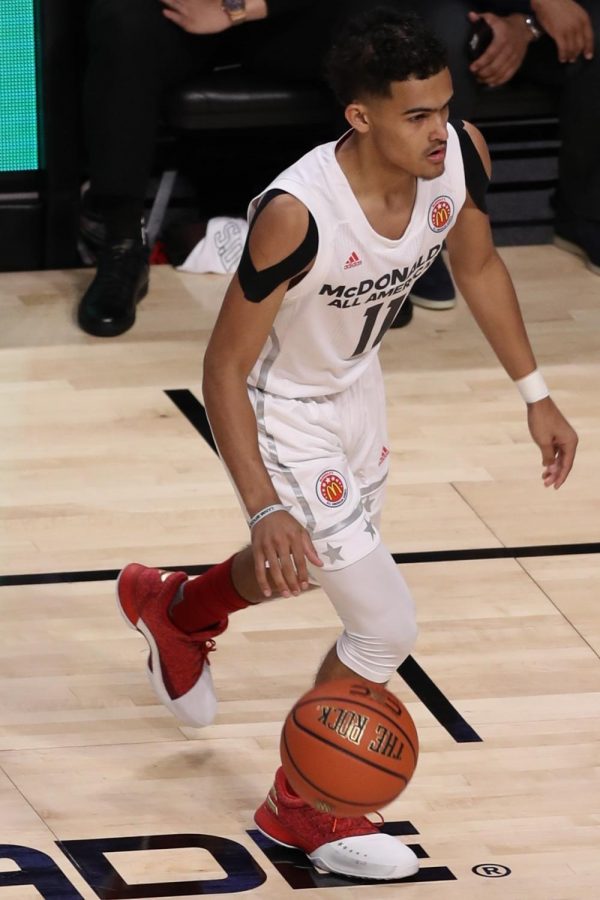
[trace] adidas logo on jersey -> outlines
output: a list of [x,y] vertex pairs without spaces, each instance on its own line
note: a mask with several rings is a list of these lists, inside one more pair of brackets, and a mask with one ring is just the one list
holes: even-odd
[[357,266],[362,265],[362,261],[356,252],[354,250],[347,260],[344,266],[344,269],[349,269]]

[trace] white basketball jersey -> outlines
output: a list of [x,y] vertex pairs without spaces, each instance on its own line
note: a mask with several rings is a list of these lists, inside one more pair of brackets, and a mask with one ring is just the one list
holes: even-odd
[[[318,251],[311,271],[296,285],[286,292],[271,332],[249,377],[249,383],[258,389],[289,398],[315,397],[337,393],[349,387],[367,368],[414,283],[433,262],[466,197],[464,169],[458,136],[449,124],[444,174],[433,180],[418,179],[416,197],[410,221],[400,240],[386,238],[372,229],[335,157],[336,141],[316,147],[276,178],[266,190],[279,189],[297,197],[312,213],[319,231]],[[260,197],[250,203],[250,219]]]

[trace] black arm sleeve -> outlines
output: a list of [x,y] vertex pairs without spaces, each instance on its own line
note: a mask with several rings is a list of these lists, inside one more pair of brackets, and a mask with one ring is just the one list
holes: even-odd
[[251,234],[258,217],[270,201],[275,197],[286,192],[278,189],[272,189],[262,197],[252,221],[237,272],[239,281],[245,298],[253,302],[260,302],[268,296],[285,281],[294,281],[310,263],[316,255],[318,248],[318,230],[313,215],[308,211],[309,219],[307,232],[301,244],[287,257],[274,265],[258,271],[252,261],[249,248]]
[[462,154],[465,176],[466,188],[477,207],[483,212],[487,214],[487,208],[485,195],[489,184],[489,179],[478,151],[464,126],[464,122],[460,120],[452,120],[451,123],[457,132]]

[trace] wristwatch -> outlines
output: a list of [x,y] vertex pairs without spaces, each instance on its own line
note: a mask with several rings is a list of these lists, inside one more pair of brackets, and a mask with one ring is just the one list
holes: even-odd
[[221,0],[221,6],[223,10],[230,18],[232,25],[240,24],[244,22],[247,14],[246,5],[246,0]]
[[536,18],[532,14],[527,14],[524,18],[525,23],[530,32],[532,36],[533,41],[536,41],[540,39],[544,33]]

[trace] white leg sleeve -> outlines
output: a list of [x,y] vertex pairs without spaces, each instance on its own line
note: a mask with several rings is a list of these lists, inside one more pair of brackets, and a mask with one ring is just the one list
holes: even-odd
[[407,585],[391,555],[380,543],[369,555],[345,568],[334,571],[313,570],[317,580],[330,599],[344,625],[344,630],[337,643],[338,658],[348,667],[366,679],[379,683],[385,683],[413,648],[417,634],[414,602]]

